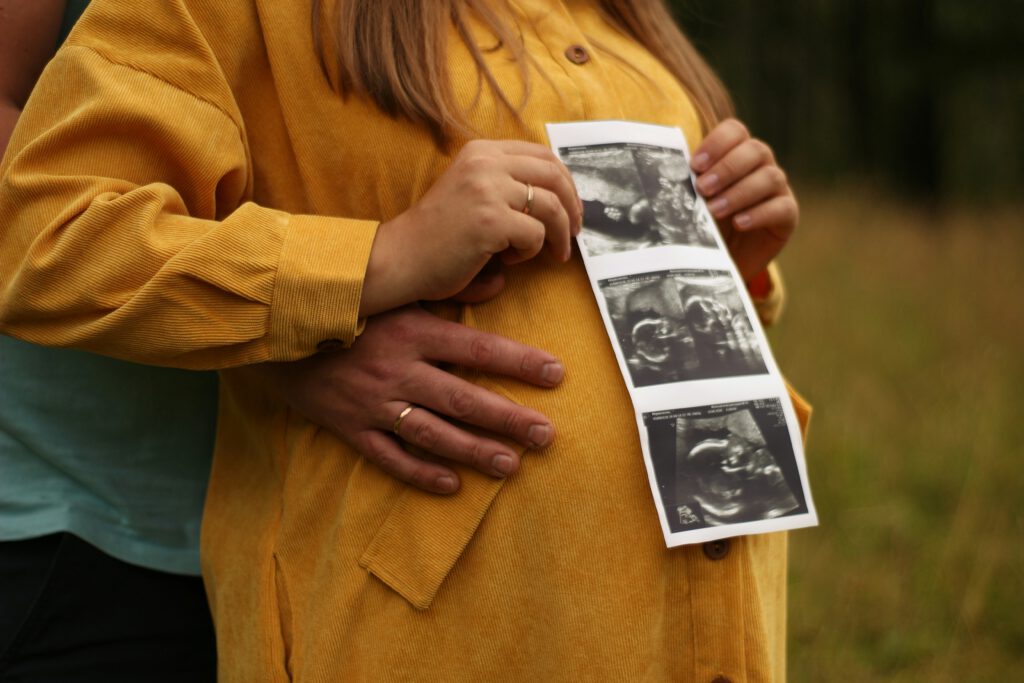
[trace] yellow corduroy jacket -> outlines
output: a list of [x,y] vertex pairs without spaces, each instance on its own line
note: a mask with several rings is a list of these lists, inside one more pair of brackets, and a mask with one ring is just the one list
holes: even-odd
[[[308,357],[323,339],[354,340],[363,272],[378,223],[410,207],[450,162],[421,127],[385,116],[359,96],[344,100],[331,90],[311,38],[309,0],[168,0],[140,5],[129,0],[97,0],[45,73],[11,142],[0,191],[0,321],[3,331],[38,343],[75,346],[140,362],[223,370],[219,433],[204,523],[204,570],[218,633],[221,681],[579,680],[778,681],[784,678],[786,535],[772,534],[732,540],[723,555],[697,546],[666,549],[647,481],[632,409],[580,258],[562,266],[542,257],[510,270],[506,290],[492,302],[456,311],[464,323],[551,351],[562,359],[568,371],[562,386],[548,391],[489,376],[470,379],[550,415],[559,434],[551,448],[527,455],[520,471],[505,482],[462,470],[463,488],[450,498],[421,493],[385,475],[334,437],[292,412],[240,365]],[[545,121],[623,118],[681,127],[693,145],[702,135],[687,93],[649,53],[605,22],[594,1],[516,0],[510,4],[532,60],[529,99],[518,123],[479,82],[467,49],[453,36],[449,57],[455,87],[481,137],[544,140]],[[507,53],[493,48],[485,56],[514,103],[524,87]],[[802,421],[808,408],[796,399]]]

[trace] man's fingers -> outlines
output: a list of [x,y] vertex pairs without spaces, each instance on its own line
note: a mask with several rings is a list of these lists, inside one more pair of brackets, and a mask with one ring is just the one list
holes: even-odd
[[459,487],[459,479],[452,469],[416,457],[407,452],[390,436],[380,431],[368,430],[362,434],[358,444],[360,451],[364,457],[388,474],[404,482],[429,492],[447,494],[455,492]]
[[550,444],[554,436],[554,430],[549,420],[539,412],[518,404],[494,392],[457,377],[440,369],[431,368],[417,373],[406,382],[403,388],[409,400],[432,411],[441,417],[454,419],[512,439],[526,447],[542,448]]
[[542,387],[553,387],[560,383],[564,375],[564,367],[556,357],[546,352],[509,339],[434,317],[435,323],[424,329],[425,341],[422,351],[430,360],[448,363],[479,370],[485,373],[505,375]]
[[[406,442],[422,449],[433,455],[461,462],[491,476],[504,477],[513,473],[518,469],[520,461],[518,453],[499,442],[470,434],[435,415],[426,406],[416,405],[401,421],[396,435]],[[394,406],[397,410],[402,407],[401,403],[395,402]]]

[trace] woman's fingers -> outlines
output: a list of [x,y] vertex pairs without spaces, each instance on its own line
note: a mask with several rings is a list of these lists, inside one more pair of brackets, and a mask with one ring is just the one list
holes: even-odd
[[[769,146],[757,139],[751,139],[745,127],[736,120],[728,120],[716,127],[703,143],[694,157],[694,167],[702,166],[704,170],[697,179],[697,188],[707,200],[710,213],[719,220],[731,217],[730,226],[743,231],[766,227],[782,240],[788,237],[796,223],[797,211],[785,172],[779,167]],[[701,156],[701,165],[696,161]]]
[[795,229],[799,218],[798,206],[785,174],[778,165],[770,147],[762,141],[752,138],[744,125],[735,119],[729,119],[717,125],[694,152],[691,162],[697,189],[706,199],[709,212],[716,218],[731,255],[744,278],[751,277],[760,272],[780,252]]
[[[571,173],[551,149],[541,144],[519,140],[478,140],[467,143],[466,148],[474,152],[478,150],[482,153],[490,153],[493,149],[508,158],[520,158],[517,160],[530,159],[540,163],[548,172],[545,177],[537,177],[535,181],[527,177],[515,177],[520,181],[542,186],[557,192],[555,184],[561,184],[572,188],[571,194],[575,199],[566,202],[567,206],[579,203]],[[560,176],[559,180],[553,180],[555,175]]]
[[[507,149],[533,153],[509,153],[504,158],[504,164],[510,181],[507,185],[507,202],[513,211],[527,215],[540,222],[544,230],[545,241],[549,244],[551,253],[562,262],[567,261],[571,255],[571,238],[580,231],[582,220],[582,205],[568,170],[552,153],[540,154],[532,143],[505,143]],[[504,257],[505,263],[514,263],[533,257],[532,244],[533,236],[527,223],[520,221],[515,238],[518,242],[512,242],[515,253]]]
[[774,165],[774,157],[770,148],[760,140],[752,139],[746,139],[731,149],[697,178],[697,188],[704,197],[712,197],[744,178],[760,167]]
[[505,236],[508,247],[499,257],[505,265],[514,265],[531,259],[538,255],[544,246],[546,237],[545,226],[536,219],[524,214],[510,213],[506,220]]
[[799,208],[796,199],[790,194],[776,197],[737,214],[733,217],[732,222],[738,230],[746,232],[760,229],[764,229],[783,244],[790,237],[799,221]]
[[[570,214],[555,193],[545,187],[513,181],[510,194],[514,197],[510,205],[517,213],[539,225],[531,225],[524,221],[517,221],[525,239],[529,242],[533,231],[539,228],[543,234],[543,241],[549,245],[549,250],[554,257],[563,262],[568,260],[571,255],[571,247],[572,231],[575,218],[570,218],[575,214]],[[524,195],[529,196],[528,207],[524,201]]]
[[565,262],[571,257],[571,242],[574,231],[574,226],[578,220],[574,215],[577,211],[573,208],[573,214],[568,213],[556,194],[544,188],[533,186],[533,198],[528,214],[520,209],[521,213],[539,223],[544,235],[544,240],[548,245],[549,250],[554,257],[560,261]]
[[493,140],[493,144],[505,154],[533,156],[541,159],[554,158],[554,155],[551,149],[541,144],[522,140]]
[[732,149],[745,140],[750,138],[749,130],[737,119],[726,119],[713,128],[694,152],[691,164],[693,170],[702,174],[707,172]]
[[[510,176],[515,180],[553,193],[558,205],[558,209],[567,217],[571,235],[575,236],[581,228],[582,214],[582,204],[571,176],[563,164],[552,155],[547,159],[539,159],[534,157],[509,155],[506,159],[507,168]],[[525,194],[521,194],[522,200],[516,205],[514,197],[512,207],[521,210],[525,207]],[[537,214],[532,209],[530,214]]]
[[772,198],[790,194],[785,173],[777,166],[762,166],[744,177],[713,198],[708,201],[708,209],[715,218],[719,219],[740,213]]
[[484,267],[473,279],[470,283],[459,292],[450,297],[459,303],[470,304],[482,303],[495,297],[501,292],[505,284],[505,279],[500,258],[492,257]]

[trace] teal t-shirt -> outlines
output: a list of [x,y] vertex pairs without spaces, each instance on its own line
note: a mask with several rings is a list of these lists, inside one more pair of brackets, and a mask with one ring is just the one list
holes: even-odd
[[65,10],[62,19],[62,23],[58,43],[59,46],[64,41],[78,19],[88,6],[90,0],[67,0]]
[[[217,396],[217,374],[182,371],[137,365],[73,350],[43,348],[0,335],[0,540],[19,540],[63,531],[73,533],[113,556],[130,563],[174,573],[199,574],[198,543],[201,516],[213,450]],[[68,0],[60,37],[62,42],[88,4],[88,0]]]
[[45,348],[0,335],[0,540],[24,539],[61,531],[71,532],[113,556],[130,563],[169,572],[199,574],[198,530],[213,451],[217,401],[217,374],[142,366],[74,350]]

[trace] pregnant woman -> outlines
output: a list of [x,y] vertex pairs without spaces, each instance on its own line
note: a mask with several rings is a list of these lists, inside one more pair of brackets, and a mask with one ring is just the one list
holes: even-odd
[[[145,7],[121,0],[94,0],[93,9],[44,77],[5,162],[0,215],[9,226],[0,246],[3,330],[40,343],[75,346],[138,361],[223,371],[219,431],[203,529],[203,568],[217,629],[223,680],[784,680],[785,534],[668,550],[664,544],[643,466],[633,413],[581,261],[569,248],[583,212],[566,169],[543,147],[546,121],[622,118],[681,127],[693,143],[697,187],[707,197],[743,276],[768,293],[766,269],[796,226],[796,202],[768,149],[728,116],[727,97],[658,1],[644,0],[383,2],[376,0],[305,2],[171,0]],[[495,437],[464,449],[469,433],[443,424],[414,381],[367,407],[378,429],[347,442],[303,417],[301,375],[330,355],[359,353],[362,320],[422,300],[443,316],[552,352],[566,369],[558,389],[462,374],[551,418],[559,434],[535,433],[536,454]],[[421,458],[417,446],[451,456],[443,461]]]

